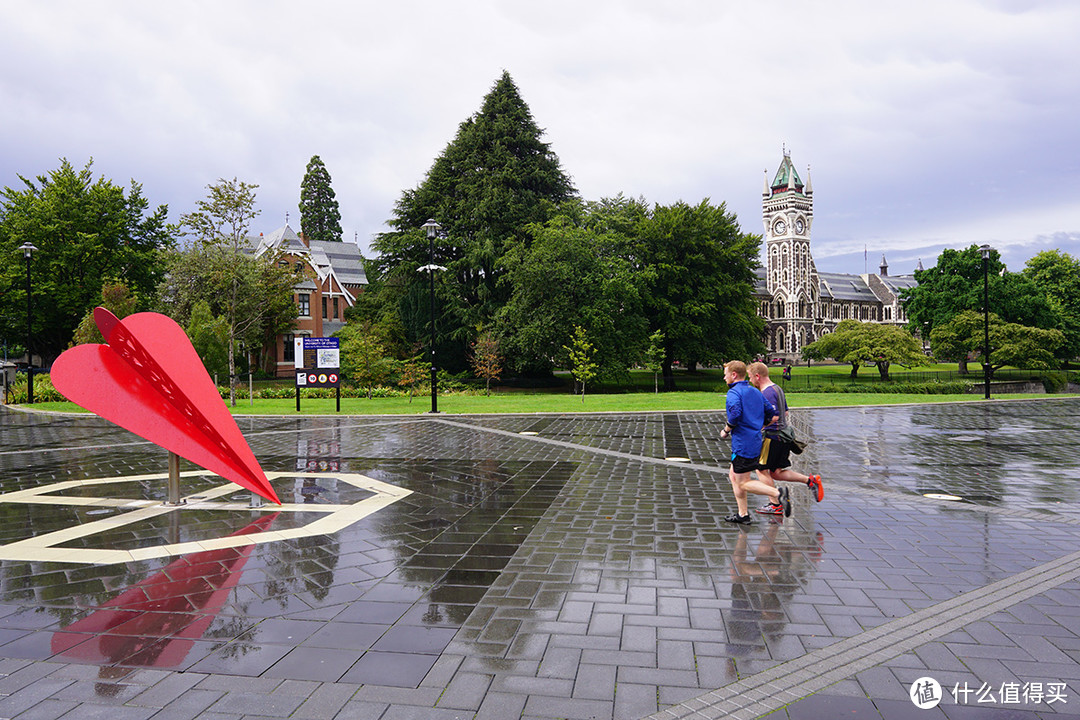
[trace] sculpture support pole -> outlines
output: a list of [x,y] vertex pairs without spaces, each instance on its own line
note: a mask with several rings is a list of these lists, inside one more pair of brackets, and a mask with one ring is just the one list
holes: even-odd
[[180,505],[180,458],[177,454],[170,451],[168,462],[167,505]]

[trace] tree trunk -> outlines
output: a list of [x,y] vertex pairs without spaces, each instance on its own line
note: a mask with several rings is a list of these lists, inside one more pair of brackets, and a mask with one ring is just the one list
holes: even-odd
[[236,405],[235,386],[236,382],[235,361],[235,345],[234,328],[230,325],[228,361],[229,359],[229,373],[230,403],[234,408]]
[[672,391],[676,390],[675,380],[673,374],[672,365],[672,361],[666,359],[662,364],[661,368],[664,382],[665,391]]
[[852,363],[852,368],[850,374],[850,378],[855,381],[859,367],[859,363]]
[[959,361],[959,367],[958,371],[960,375],[967,375],[971,372],[968,367],[968,359],[965,357]]
[[877,362],[877,366],[879,373],[881,381],[889,381],[889,371],[890,363],[887,361]]
[[688,362],[687,369],[689,373],[693,373],[697,372],[698,361],[692,360]]

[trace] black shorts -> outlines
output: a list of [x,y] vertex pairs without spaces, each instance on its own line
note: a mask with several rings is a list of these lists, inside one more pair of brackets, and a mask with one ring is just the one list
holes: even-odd
[[737,474],[748,473],[758,468],[758,458],[747,458],[732,454],[731,461],[732,470]]
[[768,445],[767,451],[763,444],[763,455],[765,459],[764,463],[760,463],[761,457],[755,468],[769,471],[787,468],[791,466],[791,462],[789,457],[791,446],[787,443],[777,438],[772,438],[766,437],[763,442]]

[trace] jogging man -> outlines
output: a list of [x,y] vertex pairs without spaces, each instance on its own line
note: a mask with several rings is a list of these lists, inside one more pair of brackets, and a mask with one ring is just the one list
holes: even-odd
[[727,422],[720,434],[721,439],[731,436],[732,440],[732,451],[729,477],[737,505],[737,512],[725,518],[725,521],[744,525],[753,523],[749,513],[747,493],[765,495],[781,507],[786,517],[791,515],[791,505],[787,488],[778,489],[758,480],[752,480],[750,472],[756,470],[762,447],[762,429],[767,419],[771,419],[776,413],[775,407],[768,403],[760,391],[748,384],[746,364],[740,361],[732,361],[724,364],[724,378],[729,387],[726,397],[726,408]]
[[[775,406],[777,413],[773,420],[764,427],[763,435],[768,441],[768,451],[757,466],[757,478],[767,484],[775,486],[776,481],[796,482],[805,483],[810,489],[816,501],[820,502],[825,495],[820,475],[804,475],[791,469],[790,452],[791,446],[778,437],[778,433],[787,426],[787,404],[783,389],[770,380],[768,367],[764,363],[756,362],[748,367],[749,383],[760,390],[768,402]],[[782,506],[770,502],[756,510],[762,514],[781,514],[783,510]]]

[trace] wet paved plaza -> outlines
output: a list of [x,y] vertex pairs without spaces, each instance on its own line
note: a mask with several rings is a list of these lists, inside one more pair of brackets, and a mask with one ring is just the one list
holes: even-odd
[[[816,504],[805,487],[791,486],[795,512],[787,520],[758,516],[748,529],[721,522],[732,510],[721,412],[581,415],[243,418],[238,423],[285,505],[253,507],[249,494],[185,463],[181,508],[165,508],[165,452],[95,417],[0,412],[0,718],[144,720],[271,718],[777,718],[1067,718],[1080,713],[1080,399],[793,410],[797,429],[813,441],[795,467],[824,475],[827,498]],[[941,687],[919,686],[932,709],[919,709],[908,695],[914,682],[929,676]]]

